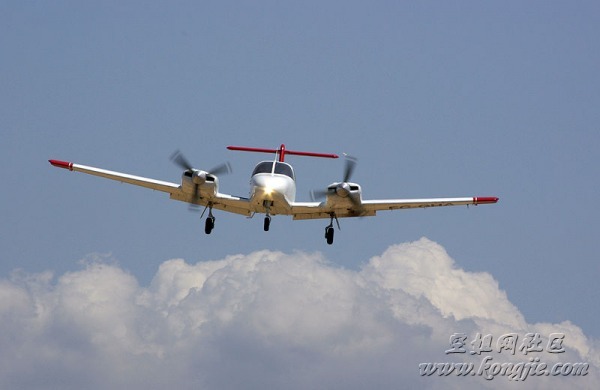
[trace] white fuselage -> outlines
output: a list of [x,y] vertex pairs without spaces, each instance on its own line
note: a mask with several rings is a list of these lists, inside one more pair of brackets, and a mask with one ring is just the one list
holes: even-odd
[[296,191],[295,179],[292,167],[287,163],[275,161],[265,161],[258,164],[255,168],[250,181],[250,202],[254,212],[263,213],[267,213],[272,215],[281,214],[289,214],[291,207],[290,205],[295,201]]

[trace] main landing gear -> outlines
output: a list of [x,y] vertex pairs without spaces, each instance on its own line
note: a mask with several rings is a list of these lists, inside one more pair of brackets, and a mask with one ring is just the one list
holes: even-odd
[[331,245],[333,244],[334,234],[334,230],[333,226],[327,226],[325,229],[325,236],[327,243],[327,244]]
[[333,244],[334,236],[334,231],[333,222],[335,218],[335,220],[339,230],[340,228],[339,222],[335,214],[331,214],[330,218],[330,223],[325,229],[325,235],[326,241],[328,245],[332,245]]
[[215,222],[215,218],[213,217],[208,217],[205,222],[205,233],[210,235],[214,227]]
[[211,234],[215,224],[215,218],[212,213],[212,207],[209,207],[209,215],[206,220],[205,223],[205,233],[207,234]]
[[[334,240],[334,232],[333,221],[335,221],[339,230],[340,228],[339,222],[335,214],[331,213],[330,216],[330,223],[325,228],[325,238],[328,245],[332,245]],[[212,205],[207,206],[209,214],[205,221],[205,233],[210,235],[215,225],[215,218],[212,212]],[[269,231],[271,221],[271,217],[269,213],[269,207],[267,207],[267,213],[264,219],[264,223],[263,225],[264,231]]]

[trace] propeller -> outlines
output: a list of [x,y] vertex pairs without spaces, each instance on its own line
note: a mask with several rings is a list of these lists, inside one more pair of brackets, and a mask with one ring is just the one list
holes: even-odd
[[171,161],[183,169],[193,171],[193,167],[181,152],[180,150],[176,150],[171,156],[170,159]]
[[[330,187],[326,190],[311,190],[311,198],[313,201],[320,200],[324,199],[328,194],[332,194],[334,192],[343,197],[347,197],[351,191],[350,186],[348,183],[350,180],[355,169],[357,162],[357,158],[346,154],[344,154],[345,160],[345,164],[344,169],[343,178],[342,182],[336,183],[335,187]],[[359,206],[357,200],[351,197],[348,199],[350,199],[355,206]]]
[[[194,184],[194,190],[193,197],[194,201],[198,197],[199,185],[203,184],[206,181],[207,175],[220,175],[232,173],[232,169],[230,163],[226,162],[218,165],[207,171],[195,169],[189,161],[180,150],[176,150],[171,156],[170,159],[173,163],[191,174],[192,181]],[[192,207],[196,205],[189,205]]]
[[344,154],[345,159],[344,176],[343,182],[348,182],[350,179],[354,171],[355,167],[357,163],[357,158],[346,154]]

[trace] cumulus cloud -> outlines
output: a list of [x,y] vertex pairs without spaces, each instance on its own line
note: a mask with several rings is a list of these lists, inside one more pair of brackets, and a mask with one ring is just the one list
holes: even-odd
[[[418,241],[396,245],[370,260],[359,270],[347,270],[331,264],[319,254],[263,251],[190,265],[179,258],[162,263],[149,287],[139,285],[136,278],[115,264],[88,262],[81,270],[54,277],[51,273],[27,274],[16,272],[0,282],[0,388],[23,389],[115,388],[140,389],[165,388],[201,389],[274,388],[504,388],[510,385],[520,388],[599,388],[600,356],[597,341],[588,339],[578,327],[568,322],[557,324],[528,324],[490,274],[460,270],[441,246],[425,238]],[[537,376],[519,381],[501,375],[489,380],[480,375],[421,375],[419,364],[426,362],[473,363],[476,371],[487,354],[497,362],[529,363],[536,357],[547,364],[584,362],[590,365],[587,376]],[[564,352],[499,353],[495,351],[472,355],[469,351],[477,334],[493,336],[492,347],[503,334],[516,333],[519,346],[528,334],[540,333],[545,348],[550,334],[564,334]],[[466,353],[448,353],[452,334],[464,334]]]

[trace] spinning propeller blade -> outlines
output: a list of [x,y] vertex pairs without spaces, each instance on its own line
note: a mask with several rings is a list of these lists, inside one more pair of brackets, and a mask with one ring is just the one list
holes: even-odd
[[232,169],[230,164],[229,162],[225,162],[215,167],[208,171],[210,174],[215,175],[229,174],[232,173]]
[[357,163],[357,158],[344,154],[345,158],[345,166],[344,171],[343,182],[348,182],[350,179],[354,171],[355,167]]
[[193,170],[193,167],[180,151],[181,150],[177,150],[171,155],[170,159],[171,161],[180,167],[185,170]]
[[326,198],[327,194],[329,194],[329,191],[327,190],[311,190],[310,195],[312,201],[322,200]]
[[[344,154],[345,159],[345,163],[343,175],[343,180],[337,184],[334,192],[336,192],[341,196],[345,197],[349,195],[349,187],[348,183],[352,176],[356,166],[357,162],[357,158],[346,154]],[[332,193],[331,187],[330,189],[324,190],[312,190],[310,194],[312,201],[320,200],[324,199],[327,195]],[[360,207],[360,202],[352,196],[349,196],[350,201],[354,204],[355,207]],[[342,191],[345,191],[346,195],[341,194]]]
[[[201,171],[197,169],[193,168],[192,164],[189,161],[183,154],[180,150],[177,150],[171,155],[170,160],[175,164],[186,171],[191,172],[192,178],[196,175],[198,175]],[[212,169],[202,174],[204,175],[206,174],[215,175],[222,175],[232,173],[232,169],[229,162],[225,162],[212,168]],[[193,198],[195,201],[198,197],[199,191],[199,184],[193,179],[194,187]],[[195,210],[198,205],[190,204],[190,209]]]

